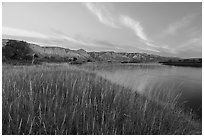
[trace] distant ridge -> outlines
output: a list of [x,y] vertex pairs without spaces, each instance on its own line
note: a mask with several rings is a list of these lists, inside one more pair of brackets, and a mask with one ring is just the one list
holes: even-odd
[[13,61],[32,62],[33,64],[33,61],[38,62],[65,62],[78,63],[80,64],[86,62],[94,61],[115,62],[128,63],[149,62],[162,62],[170,60],[177,60],[180,58],[170,57],[163,57],[158,55],[143,53],[130,53],[120,52],[118,53],[113,51],[101,52],[87,52],[83,49],[75,50],[71,50],[67,48],[57,47],[43,47],[36,44],[32,44],[25,41],[14,40],[10,39],[2,39],[2,56],[3,62]]

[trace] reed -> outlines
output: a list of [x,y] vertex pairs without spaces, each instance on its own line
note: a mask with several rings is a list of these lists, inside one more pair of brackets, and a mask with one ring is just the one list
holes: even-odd
[[165,107],[137,93],[116,84],[111,83],[107,80],[89,71],[75,66],[53,64],[53,65],[20,66],[3,66],[2,81],[2,134],[35,134],[45,135],[78,134],[112,135],[119,134],[173,134],[201,134],[201,123],[193,119],[191,114],[185,114],[178,109]]

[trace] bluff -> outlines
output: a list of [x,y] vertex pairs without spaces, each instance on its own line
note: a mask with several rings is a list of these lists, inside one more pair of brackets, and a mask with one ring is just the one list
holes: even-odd
[[34,58],[36,61],[41,62],[45,61],[46,62],[68,62],[73,60],[73,58],[79,63],[85,62],[93,60],[91,56],[85,51],[79,50],[72,50],[64,48],[58,47],[43,47],[35,44],[24,42],[26,41],[11,40],[7,39],[3,39],[2,42],[2,56],[3,62],[10,61],[19,60],[17,61],[32,62]]
[[100,52],[88,52],[83,49],[76,50],[72,50],[67,48],[55,47],[45,47],[23,41],[7,39],[3,39],[2,42],[2,56],[3,62],[25,62],[30,63],[51,62],[66,62],[80,64],[86,62],[94,61],[105,62],[112,62],[129,63],[150,62],[164,62],[170,60],[179,60],[179,58],[171,57],[163,57],[158,55],[143,53],[134,53],[116,52],[112,51]]

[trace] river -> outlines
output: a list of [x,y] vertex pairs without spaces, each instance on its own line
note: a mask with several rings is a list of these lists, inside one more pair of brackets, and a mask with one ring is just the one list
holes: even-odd
[[176,102],[183,106],[187,110],[192,109],[201,119],[202,115],[202,68],[184,67],[171,66],[167,66],[159,64],[127,64],[125,65],[112,65],[108,66],[103,69],[98,71],[97,74],[109,80],[114,83],[119,84],[125,87],[132,89],[134,91],[144,95],[154,100],[165,103],[172,103]]

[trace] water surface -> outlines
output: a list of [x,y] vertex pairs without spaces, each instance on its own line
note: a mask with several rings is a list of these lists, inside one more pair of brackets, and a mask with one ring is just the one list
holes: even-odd
[[200,68],[187,67],[167,66],[159,64],[128,64],[124,65],[108,66],[102,70],[98,71],[97,74],[109,80],[114,83],[116,83],[131,89],[134,91],[152,98],[158,101],[162,102],[166,102],[170,101],[171,102],[175,101],[183,105],[187,109],[191,109],[198,114],[200,118],[202,115],[202,69]]

